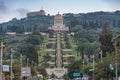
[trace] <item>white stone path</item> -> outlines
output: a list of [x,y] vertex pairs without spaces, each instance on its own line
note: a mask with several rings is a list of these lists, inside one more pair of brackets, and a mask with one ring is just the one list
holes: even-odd
[[56,64],[57,68],[61,68],[62,67],[62,63],[61,56],[62,58],[61,51],[60,38],[60,34],[58,32],[57,37],[57,50],[56,59],[57,57]]
[[[55,56],[56,56],[56,67],[52,69],[48,68],[46,69],[48,73],[48,74],[52,75],[50,74],[55,74],[56,77],[57,75],[57,78],[61,80],[63,75],[66,73],[67,73],[67,69],[62,67],[62,60],[61,47],[60,35],[61,34],[57,33],[57,49],[56,50],[57,52]],[[69,63],[64,63],[67,64]],[[49,61],[49,63],[50,63],[50,62]]]

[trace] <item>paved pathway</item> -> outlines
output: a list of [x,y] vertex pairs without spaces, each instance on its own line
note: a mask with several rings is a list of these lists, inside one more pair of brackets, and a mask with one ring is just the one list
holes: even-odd
[[[56,55],[55,54],[56,60],[56,67],[52,69],[50,68],[48,68],[46,69],[48,74],[51,75],[52,75],[52,73],[56,74],[54,75],[57,76],[58,79],[56,80],[63,80],[62,77],[66,72],[67,74],[67,69],[62,67],[62,58],[61,49],[62,51],[61,46],[61,41],[60,36],[61,36],[58,32],[57,35],[57,42]],[[52,64],[52,63],[51,62],[51,64]],[[66,62],[66,64],[67,64],[67,63]]]
[[56,64],[57,68],[61,68],[62,67],[62,63],[61,56],[62,58],[61,54],[61,50],[60,39],[60,35],[61,34],[57,33],[57,50],[56,59],[57,57]]

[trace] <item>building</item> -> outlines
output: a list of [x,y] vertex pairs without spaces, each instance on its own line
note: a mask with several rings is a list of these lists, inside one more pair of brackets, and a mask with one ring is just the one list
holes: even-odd
[[48,29],[51,29],[58,32],[68,31],[69,30],[67,26],[66,28],[63,22],[63,18],[62,15],[58,13],[58,15],[57,13],[54,17],[54,25]]
[[69,30],[67,26],[66,28],[63,22],[63,16],[62,15],[58,13],[58,15],[57,13],[54,17],[54,22],[53,26],[48,29],[54,30],[54,31],[56,34],[56,38],[57,40],[56,41],[57,45],[56,43],[55,56],[56,62],[54,63],[55,62],[50,62],[50,64],[55,64],[55,67],[51,69],[52,68],[46,68],[47,73],[50,75],[54,74],[59,80],[62,80],[62,78],[67,72],[67,68],[66,68],[61,65],[66,64],[67,66],[68,63],[67,62],[63,62],[62,58],[63,58],[61,51],[62,51],[61,42],[61,34],[60,33],[64,32]]
[[6,32],[6,34],[11,35],[16,35],[16,32]]
[[42,9],[39,11],[31,12],[27,13],[27,17],[31,17],[38,16],[45,16],[46,14],[46,12]]

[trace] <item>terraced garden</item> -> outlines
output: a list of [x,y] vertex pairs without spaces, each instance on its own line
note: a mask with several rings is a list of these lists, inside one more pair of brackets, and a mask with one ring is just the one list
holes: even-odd
[[[45,36],[45,40],[42,45],[39,54],[40,52],[39,57],[39,61],[41,66],[42,65],[47,69],[49,69],[48,72],[50,69],[54,69],[53,70],[57,68],[58,66],[58,61],[59,63],[58,56],[57,58],[59,52],[57,52],[58,48],[58,43],[57,45],[58,39],[57,41],[58,37],[57,39],[57,34],[53,34],[52,36],[50,35]],[[70,64],[76,60],[80,59],[80,56],[77,55],[76,47],[77,47],[73,40],[75,40],[67,33],[61,33],[60,36],[60,47],[61,61],[60,59],[61,63],[60,61],[61,65],[61,68],[63,68],[67,69],[69,65]]]

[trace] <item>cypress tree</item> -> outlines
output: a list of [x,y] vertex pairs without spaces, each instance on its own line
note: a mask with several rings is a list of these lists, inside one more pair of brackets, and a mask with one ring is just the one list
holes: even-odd
[[112,37],[113,37],[109,27],[108,23],[105,23],[102,30],[99,40],[99,41],[101,44],[101,46],[100,47],[103,53],[103,58],[106,54],[106,52],[112,53],[115,49],[114,50],[114,46],[112,41]]

